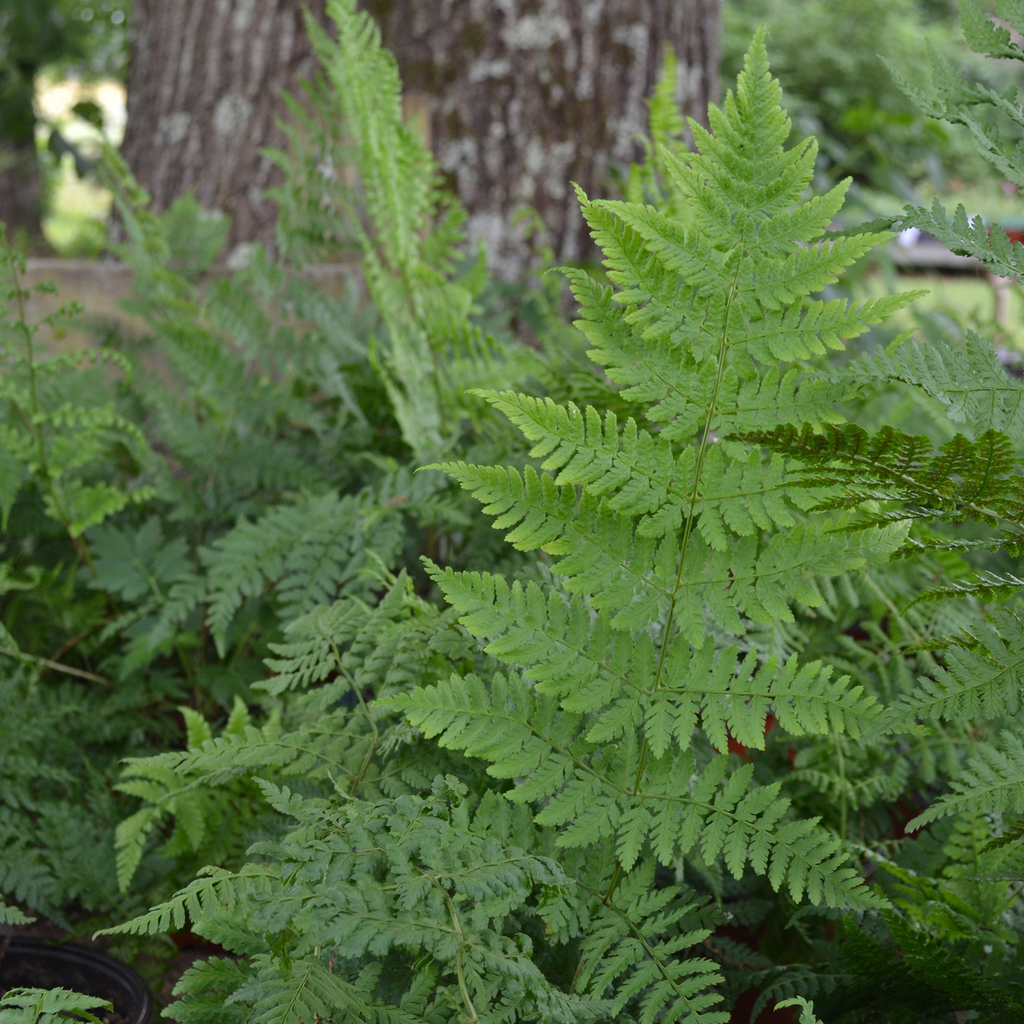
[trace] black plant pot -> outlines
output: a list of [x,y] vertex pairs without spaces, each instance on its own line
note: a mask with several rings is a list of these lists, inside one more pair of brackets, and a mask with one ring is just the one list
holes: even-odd
[[13,988],[64,988],[109,1001],[113,1004],[113,1011],[97,1010],[95,1015],[106,1024],[150,1024],[153,1014],[153,999],[148,987],[136,972],[116,959],[99,952],[71,944],[49,945],[41,940],[15,935],[9,939],[0,936],[0,993]]

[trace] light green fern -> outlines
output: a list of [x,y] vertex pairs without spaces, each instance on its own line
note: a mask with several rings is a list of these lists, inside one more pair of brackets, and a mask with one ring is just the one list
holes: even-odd
[[[32,294],[21,285],[25,267],[23,258],[12,251],[0,225],[0,271],[6,280],[0,316],[0,399],[7,411],[0,423],[0,523],[5,531],[17,496],[32,481],[41,493],[46,513],[63,525],[85,561],[89,556],[81,534],[129,505],[147,500],[154,493],[150,487],[131,489],[108,468],[113,452],[120,447],[137,465],[144,461],[148,445],[140,429],[120,413],[106,395],[89,402],[89,377],[86,366],[116,365],[130,379],[131,369],[127,361],[111,350],[83,351],[42,356],[36,335],[42,327],[51,327],[81,311],[76,305],[67,306],[36,324],[26,319],[25,304]],[[53,286],[41,285],[35,290],[54,291]],[[13,306],[14,318],[6,316]]]
[[805,516],[806,501],[782,462],[718,437],[760,420],[758,395],[771,394],[777,416],[783,379],[790,409],[814,425],[833,420],[832,394],[799,361],[825,351],[911,299],[901,295],[872,308],[796,301],[821,288],[878,240],[876,235],[824,236],[846,188],[803,201],[815,157],[813,141],[785,151],[789,127],[758,36],[733,94],[710,115],[713,134],[692,126],[700,153],[687,159],[663,150],[665,166],[689,206],[688,224],[641,204],[580,199],[616,289],[602,289],[582,272],[569,272],[595,359],[656,428],[504,392],[484,396],[525,432],[541,472],[452,464],[443,467],[480,499],[513,545],[549,552],[560,589],[513,585],[493,576],[430,570],[470,632],[487,640],[487,651],[525,672],[484,682],[469,676],[389,699],[389,704],[443,744],[489,761],[492,775],[516,780],[511,799],[536,805],[538,823],[559,829],[559,846],[574,848],[613,842],[619,859],[607,882],[609,899],[623,876],[651,855],[667,865],[696,845],[708,863],[721,856],[737,878],[748,864],[794,896],[832,905],[873,904],[836,840],[812,821],[793,820],[777,785],[752,787],[750,770],[694,754],[694,728],[723,750],[729,732],[761,746],[769,709],[795,734],[864,729],[881,711],[868,697],[821,665],[739,658],[735,646],[716,650],[708,638],[710,621],[741,637],[752,623],[793,619],[792,605],[815,607],[825,603],[815,580],[886,559],[906,534],[900,526],[844,531],[844,519]]
[[109,1001],[60,988],[46,990],[31,988],[14,988],[5,992],[0,998],[0,1024],[53,1024],[70,1019],[87,1021],[91,1024],[100,1024],[101,1019],[92,1011],[112,1010],[112,1005]]

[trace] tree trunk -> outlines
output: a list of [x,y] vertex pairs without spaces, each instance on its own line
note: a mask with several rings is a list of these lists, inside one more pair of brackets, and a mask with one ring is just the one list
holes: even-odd
[[716,98],[719,42],[719,0],[464,0],[364,0],[383,30],[384,42],[396,55],[406,89],[426,98],[430,105],[430,138],[441,167],[470,213],[469,238],[485,240],[493,272],[502,279],[516,278],[529,255],[523,230],[512,222],[517,210],[528,204],[540,214],[559,261],[595,255],[570,184],[575,180],[591,197],[606,194],[611,171],[643,157],[636,136],[647,131],[645,98],[650,95],[660,70],[664,43],[673,45],[679,60],[680,102],[686,114],[706,124],[707,104]]
[[309,77],[316,68],[301,16],[305,6],[322,19],[325,0],[135,0],[128,87],[128,118],[122,152],[141,185],[151,194],[155,211],[166,209],[176,198],[193,189],[201,205],[222,210],[233,218],[226,248],[229,262],[254,240],[273,247],[275,205],[262,197],[266,189],[280,182],[280,173],[259,150],[284,146],[284,139],[274,120],[286,113],[279,92],[297,92],[300,78]]
[[[671,43],[680,59],[680,100],[686,113],[702,121],[717,84],[720,0],[361,0],[382,27],[384,41],[395,53],[407,92],[407,111],[423,125],[442,169],[468,209],[470,241],[484,240],[495,275],[514,280],[530,256],[523,226],[515,224],[516,213],[527,205],[539,212],[558,260],[584,259],[594,253],[569,182],[576,181],[592,196],[606,194],[611,171],[643,156],[636,135],[646,132],[646,99],[658,78],[663,44]],[[277,170],[259,151],[283,144],[273,119],[283,113],[279,90],[297,91],[298,79],[316,70],[301,20],[301,0],[136,0],[128,95],[128,123],[122,152],[159,211],[191,188],[203,206],[221,208],[233,218],[227,249],[255,240],[272,245],[274,210],[262,193],[279,180]],[[324,0],[309,3],[316,17],[323,17]]]
[[[13,55],[7,55],[7,67],[0,66],[0,221],[5,222],[8,240],[27,251],[45,251],[47,247],[42,234],[42,176],[37,156],[35,136],[36,119],[33,105],[34,75],[38,68],[38,53],[26,52],[27,47],[16,45],[28,35],[22,25],[22,31],[14,36]],[[0,41],[4,39],[0,29]]]
[[0,219],[6,226],[7,235],[10,242],[31,252],[43,251],[47,248],[43,240],[41,225],[41,178],[34,138],[27,143],[17,144],[5,140],[0,143]]

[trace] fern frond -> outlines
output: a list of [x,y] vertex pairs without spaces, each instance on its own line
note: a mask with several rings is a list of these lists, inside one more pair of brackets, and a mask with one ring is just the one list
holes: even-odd
[[709,644],[695,654],[681,637],[666,651],[662,686],[655,688],[657,653],[648,633],[632,638],[613,628],[607,613],[593,614],[581,598],[543,592],[535,583],[507,585],[500,577],[433,570],[432,574],[470,632],[489,641],[484,649],[507,663],[524,667],[540,693],[556,696],[567,711],[600,713],[586,734],[591,742],[617,740],[624,729],[641,725],[655,755],[661,757],[672,741],[685,750],[698,720],[714,745],[724,751],[729,733],[746,745],[763,750],[765,719],[770,710],[793,735],[849,729],[855,736],[878,718],[881,708],[859,687],[848,688],[848,677],[831,681],[832,669],[815,662],[800,668],[793,657],[783,667],[775,656],[759,667],[754,653],[741,662],[734,646],[717,654]]
[[401,540],[401,522],[395,510],[381,505],[371,491],[340,498],[330,493],[296,505],[273,508],[254,522],[242,521],[233,530],[200,554],[208,569],[211,633],[223,655],[232,619],[245,598],[259,596],[272,584],[282,602],[285,618],[293,618],[343,593],[366,591],[367,583],[359,574],[373,552],[385,565],[390,563]]
[[609,1009],[612,1014],[621,1014],[628,1005],[636,1004],[639,1021],[650,1024],[657,1020],[668,1022],[687,1021],[696,1024],[726,1024],[729,1013],[711,1008],[721,1001],[721,994],[712,990],[722,980],[713,961],[702,957],[682,956],[683,952],[701,944],[710,934],[710,929],[681,930],[680,925],[697,908],[684,902],[677,888],[652,889],[654,866],[645,862],[621,886],[613,899],[604,900],[581,947],[576,983],[579,989],[602,997],[609,988],[614,992]]
[[6,904],[0,899],[0,924],[9,925],[22,925],[27,924],[34,920],[26,915],[19,909]]
[[789,425],[742,435],[742,440],[763,446],[815,468],[804,480],[809,486],[841,489],[846,495],[826,502],[826,507],[853,507],[867,500],[898,501],[903,507],[918,505],[919,511],[897,512],[896,516],[917,516],[957,522],[969,517],[993,525],[1003,524],[1011,543],[1016,543],[1024,517],[1024,478],[1018,472],[1010,437],[990,429],[973,442],[959,434],[935,451],[928,437],[907,435],[887,425],[873,435],[852,424],[841,426],[825,425],[819,433],[807,425],[801,430]]
[[325,968],[318,957],[310,956],[299,958],[286,965],[267,956],[257,956],[253,961],[260,973],[256,999],[249,1020],[256,1024],[290,1024],[295,1021],[307,1024],[336,1019],[339,1015],[371,1024],[416,1024],[421,1018],[404,1009],[376,999],[365,987],[335,975]]
[[1019,444],[1024,438],[1024,384],[1007,374],[990,342],[973,331],[967,330],[962,346],[955,346],[941,338],[930,339],[925,346],[911,339],[872,357],[861,357],[833,375],[837,383],[847,381],[859,385],[898,382],[921,388],[944,404],[949,420],[975,432],[976,437],[990,429],[1010,435]]
[[230,999],[234,994],[252,975],[252,970],[243,961],[215,956],[195,961],[182,975],[174,987],[174,995],[181,997],[167,1008],[165,1015],[182,1024],[242,1024],[248,1016],[249,1008],[240,1001]]
[[[154,907],[150,911],[123,924],[100,930],[95,935],[118,934],[153,935],[183,928],[187,917],[197,923],[215,908],[230,908],[236,897],[236,880],[239,876],[223,869],[209,867],[204,869],[200,876],[184,888],[180,890],[169,900]],[[261,873],[264,869],[258,869],[253,865],[247,865],[242,874],[251,875]]]
[[931,677],[919,677],[915,691],[901,699],[892,709],[895,722],[904,723],[918,719],[975,720],[1017,715],[1021,707],[1021,681],[1024,676],[1024,625],[1012,612],[1000,610],[992,613],[990,619],[972,628],[969,634],[953,642],[942,651],[943,665],[936,666]]
[[907,825],[908,831],[916,830],[933,821],[950,815],[975,811],[986,813],[1024,813],[1024,743],[1018,735],[1008,730],[1001,733],[999,746],[989,743],[979,743],[974,748],[974,753],[960,773],[950,782],[951,792],[940,797]]
[[535,819],[539,825],[563,827],[557,845],[571,848],[588,846],[607,836],[615,836],[620,861],[627,870],[634,864],[645,840],[649,838],[660,861],[667,864],[699,842],[705,860],[711,861],[723,853],[730,871],[738,878],[747,862],[760,874],[767,874],[774,888],[786,883],[795,900],[802,896],[831,905],[871,905],[877,901],[846,864],[839,841],[815,826],[815,821],[783,821],[790,802],[778,796],[778,785],[749,789],[751,764],[724,780],[728,759],[721,756],[696,775],[691,751],[647,762],[646,789],[633,791],[640,753],[632,732],[626,732],[620,744],[593,763],[590,746],[575,739],[576,716],[556,712],[553,701],[533,694],[519,677],[495,675],[490,692],[476,676],[453,676],[448,682],[388,698],[385,706],[400,711],[429,737],[437,737],[440,744],[489,761],[488,774],[519,780],[509,797],[517,802],[547,801]]
[[69,1019],[89,1021],[93,1024],[100,1024],[100,1019],[93,1011],[103,1010],[112,1011],[113,1005],[109,1001],[93,996],[86,995],[64,989],[11,988],[0,997],[0,1024],[58,1024]]

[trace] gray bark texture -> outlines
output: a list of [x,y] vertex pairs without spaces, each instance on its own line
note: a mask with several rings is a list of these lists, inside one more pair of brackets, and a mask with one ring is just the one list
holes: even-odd
[[257,241],[273,246],[275,204],[262,197],[267,188],[280,183],[280,172],[259,150],[282,147],[285,140],[274,121],[285,114],[280,91],[298,92],[300,79],[311,77],[317,67],[304,29],[303,6],[322,19],[325,0],[135,0],[128,85],[128,118],[122,152],[141,185],[150,193],[157,212],[191,189],[204,207],[221,209],[233,219],[225,251],[230,255],[241,244]]
[[[545,226],[544,240],[561,260],[588,258],[595,254],[569,182],[577,181],[590,196],[608,195],[611,171],[643,156],[637,136],[647,130],[646,102],[661,69],[663,45],[672,44],[679,59],[680,101],[686,113],[702,121],[717,89],[720,0],[361,0],[382,28],[384,43],[395,53],[405,86],[408,115],[420,124],[445,175],[468,209],[470,242],[485,241],[493,273],[505,280],[517,278],[529,259],[528,229],[516,217],[525,206],[537,210]],[[233,217],[227,250],[254,239],[272,245],[274,208],[261,194],[279,181],[277,169],[258,151],[284,144],[273,118],[283,113],[279,90],[297,91],[299,79],[313,73],[316,65],[302,26],[301,0],[135,0],[124,156],[159,211],[191,188],[204,206],[220,208]],[[323,17],[324,0],[307,3],[317,18]]]
[[706,124],[707,103],[716,99],[719,56],[719,0],[366,0],[365,4],[382,27],[385,44],[395,53],[406,90],[428,100],[431,145],[442,169],[468,209],[470,239],[485,241],[493,273],[508,280],[519,275],[529,255],[523,229],[513,223],[517,210],[531,205],[541,216],[558,260],[587,258],[595,255],[570,184],[574,180],[592,197],[607,194],[611,169],[642,158],[637,136],[647,130],[645,98],[650,95],[661,69],[663,46],[671,43],[679,59],[679,99],[686,114]]

